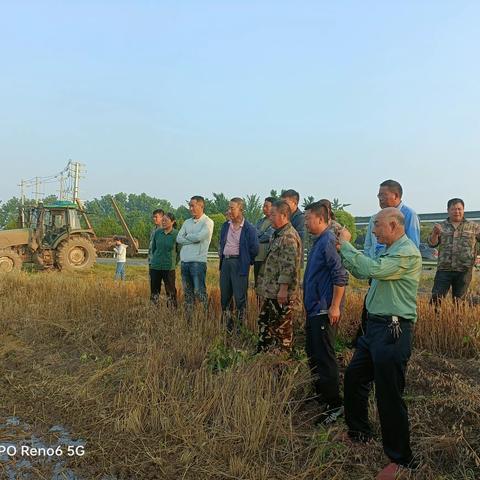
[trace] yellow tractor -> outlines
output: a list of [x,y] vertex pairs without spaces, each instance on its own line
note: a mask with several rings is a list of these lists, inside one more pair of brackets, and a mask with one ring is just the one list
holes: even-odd
[[8,272],[21,269],[23,262],[32,262],[43,268],[54,268],[70,271],[84,271],[89,269],[94,265],[96,258],[96,250],[93,242],[95,234],[84,214],[77,204],[66,201],[58,201],[52,204],[32,207],[23,211],[21,217],[21,228],[9,230],[0,231],[0,272]]

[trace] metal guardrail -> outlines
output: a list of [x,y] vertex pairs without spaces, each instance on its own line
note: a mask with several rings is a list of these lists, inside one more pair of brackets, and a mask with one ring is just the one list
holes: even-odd
[[[428,260],[422,260],[423,267],[436,267],[437,263],[436,261]],[[207,255],[207,259],[211,260],[215,260],[219,258],[218,252],[214,251],[209,251]],[[138,255],[145,256],[149,255],[148,254],[148,249],[139,249],[138,251]],[[305,258],[304,256],[305,262],[307,259],[307,255],[305,252]]]

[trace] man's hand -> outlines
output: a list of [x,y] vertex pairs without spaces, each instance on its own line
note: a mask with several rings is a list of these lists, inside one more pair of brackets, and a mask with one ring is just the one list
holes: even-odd
[[277,296],[277,300],[280,305],[285,305],[288,301],[288,284],[280,284],[280,288],[278,293]]
[[328,315],[329,319],[331,325],[335,325],[340,319],[340,308],[332,304],[328,311]]
[[437,236],[441,235],[442,231],[442,227],[441,224],[437,223],[436,223],[433,228],[432,233],[433,235]]
[[339,233],[339,239],[340,243],[343,241],[350,242],[352,236],[348,229],[344,227]]

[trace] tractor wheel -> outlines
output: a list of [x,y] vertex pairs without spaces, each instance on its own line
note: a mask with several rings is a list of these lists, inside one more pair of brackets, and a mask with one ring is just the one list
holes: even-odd
[[11,272],[16,270],[20,271],[22,267],[22,259],[18,253],[11,249],[0,249],[0,273],[6,273]]
[[82,237],[73,237],[61,244],[58,248],[56,258],[57,267],[61,270],[70,271],[84,271],[89,269],[94,265],[96,258],[96,251],[94,245],[89,239]]

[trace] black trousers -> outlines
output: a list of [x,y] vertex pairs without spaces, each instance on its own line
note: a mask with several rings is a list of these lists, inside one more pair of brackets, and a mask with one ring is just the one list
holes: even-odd
[[384,452],[391,461],[401,465],[408,466],[412,459],[410,444],[408,413],[406,405],[402,397],[405,386],[405,371],[411,354],[412,326],[410,321],[400,320],[402,332],[397,340],[393,337],[389,328],[391,318],[373,316],[369,315],[366,334],[359,338],[353,357],[345,373],[344,392],[345,420],[349,430],[349,434],[353,439],[366,440],[372,437],[372,432],[368,417],[368,398],[372,380],[375,384],[375,390],[377,406],[380,420]]
[[329,323],[328,313],[319,315],[307,317],[306,322],[306,351],[311,371],[314,378],[314,383],[317,400],[324,402],[331,408],[335,408],[342,405],[342,401],[339,389],[339,372],[338,365],[335,353],[335,346],[336,328]]
[[432,294],[430,302],[436,304],[444,297],[446,296],[450,288],[452,289],[452,297],[454,300],[459,299],[459,300],[463,299],[467,293],[472,277],[472,268],[466,271],[447,271],[437,270],[434,281],[434,284],[432,290]]
[[233,328],[233,309],[234,311],[233,299],[235,303],[236,315],[236,320],[240,323],[244,321],[247,302],[248,279],[248,275],[240,275],[240,263],[239,258],[223,258],[220,274],[220,286],[221,296],[222,318],[226,322],[228,331]]
[[[367,326],[367,319],[368,315],[366,307],[366,299],[368,294],[368,290],[367,293],[364,298],[361,316],[361,322],[358,328],[354,338],[352,339],[351,346],[355,348],[356,348],[358,340],[360,337],[366,334]],[[369,280],[369,284],[371,283]]]
[[177,307],[177,292],[175,282],[175,270],[163,270],[149,269],[150,279],[150,284],[151,294],[150,298],[153,303],[158,304],[161,290],[161,285],[163,281],[167,297],[167,304],[170,306]]

